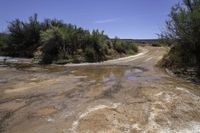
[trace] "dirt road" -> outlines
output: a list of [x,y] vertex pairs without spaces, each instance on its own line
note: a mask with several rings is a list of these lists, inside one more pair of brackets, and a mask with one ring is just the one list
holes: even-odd
[[60,66],[42,66],[32,65],[12,67],[4,66],[0,66],[0,131],[7,133],[200,133],[200,86],[170,76],[155,66],[166,52],[166,48],[146,47],[142,47],[142,51],[137,55],[116,60],[93,64],[72,65]]

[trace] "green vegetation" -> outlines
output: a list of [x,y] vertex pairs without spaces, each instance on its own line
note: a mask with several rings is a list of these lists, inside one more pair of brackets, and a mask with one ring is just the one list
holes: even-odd
[[118,57],[124,56],[130,54],[134,54],[138,51],[137,47],[134,42],[123,41],[117,38],[112,40],[106,35],[102,32],[95,30],[91,32],[70,24],[66,24],[59,20],[54,19],[54,20],[49,19],[45,19],[42,23],[37,20],[37,14],[33,15],[35,16],[30,17],[28,22],[24,22],[18,19],[15,20],[9,23],[8,28],[9,33],[0,35],[0,54],[3,55],[18,57],[25,57],[39,59],[40,63],[46,63],[44,64],[55,63],[67,63],[72,62],[76,63],[81,62],[98,62]]
[[147,45],[151,46],[156,47],[166,46],[166,43],[165,45],[161,39],[120,39],[127,42],[130,42],[140,44],[140,46]]
[[113,44],[114,51],[115,49],[118,53],[123,54],[133,54],[138,51],[138,49],[135,44],[134,42],[123,40],[121,40],[117,38],[116,38],[112,40]]
[[0,33],[0,53],[3,54],[3,51],[2,50],[5,46],[6,41],[8,36],[7,35],[7,34]]
[[165,42],[166,43],[172,46],[172,47],[169,53],[165,58],[162,65],[167,67],[176,69],[177,68],[186,68],[184,69],[191,68],[197,68],[198,72],[198,75],[200,75],[200,0],[183,0],[183,4],[178,4],[173,7],[170,14],[170,18],[166,23],[167,31],[162,33],[161,37]]

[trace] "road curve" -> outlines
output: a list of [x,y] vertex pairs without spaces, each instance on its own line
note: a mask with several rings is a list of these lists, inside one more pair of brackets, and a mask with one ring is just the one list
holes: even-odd
[[71,66],[69,67],[76,66],[84,66],[99,65],[108,65],[113,64],[111,65],[116,64],[120,64],[124,62],[129,62],[131,60],[139,58],[149,52],[149,50],[145,48],[141,47],[139,48],[139,52],[138,54],[126,57],[124,57],[116,59],[106,61],[95,63],[78,63],[74,64],[74,63],[64,65],[67,66]]
[[45,132],[52,133],[199,133],[200,129],[200,87],[196,85],[166,74],[162,69],[156,67],[157,62],[165,55],[168,49],[161,47],[154,47],[146,46],[141,48],[141,52],[136,55],[119,59],[107,61],[100,63],[86,64],[71,64],[63,66],[39,66],[35,65],[26,67],[8,67],[4,66],[0,67],[0,131],[7,133],[41,133]]

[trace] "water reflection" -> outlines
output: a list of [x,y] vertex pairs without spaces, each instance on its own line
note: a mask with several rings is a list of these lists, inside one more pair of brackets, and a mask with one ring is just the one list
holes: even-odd
[[78,76],[84,76],[88,78],[86,79],[97,81],[108,82],[120,79],[131,80],[145,81],[160,80],[160,77],[150,76],[141,76],[141,73],[148,71],[143,68],[137,67],[119,66],[90,66],[86,67],[78,68],[71,74]]

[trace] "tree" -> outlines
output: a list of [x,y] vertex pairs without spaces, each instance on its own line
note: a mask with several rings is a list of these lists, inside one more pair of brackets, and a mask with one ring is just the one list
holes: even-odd
[[43,44],[42,49],[42,62],[40,63],[48,64],[52,63],[54,60],[58,58],[59,52],[62,52],[59,50],[63,50],[64,45],[65,47],[63,35],[59,28],[57,27],[53,27],[49,29],[48,29],[45,31],[41,32],[41,43]]
[[195,66],[193,65],[199,66],[199,71],[200,69],[200,20],[200,0],[183,0],[183,4],[178,4],[173,7],[172,7],[170,15],[169,14],[170,20],[166,21],[166,25],[167,31],[163,32],[160,36],[169,42],[174,44],[172,50],[169,52],[178,55],[175,57],[179,58],[181,63],[180,66],[184,66],[186,67],[191,66]]
[[28,22],[23,22],[18,19],[15,20],[9,23],[8,29],[9,33],[8,44],[6,49],[5,49],[9,55],[13,56],[26,57],[33,57],[33,53],[39,45],[40,35],[40,24],[37,19],[37,14],[34,14],[36,15],[30,17]]
[[4,55],[5,53],[4,52],[6,45],[6,43],[8,36],[6,33],[0,33],[0,55]]
[[[5,39],[0,39],[0,51],[3,56],[4,55],[22,57],[30,57],[30,58],[34,57],[34,61],[44,63],[46,64],[54,62],[57,63],[80,62],[88,61],[91,62],[103,61],[116,54],[122,54],[114,48],[111,39],[105,35],[103,31],[101,32],[97,30],[89,31],[71,24],[67,24],[60,20],[54,19],[46,19],[40,23],[37,19],[37,13],[33,16],[29,17],[27,22],[16,19],[9,23],[8,30],[9,31]],[[125,54],[130,52],[129,51],[133,49],[132,45],[126,42],[122,42],[124,43],[120,43],[121,48],[124,48],[123,51]],[[1,51],[6,51],[3,53]]]

